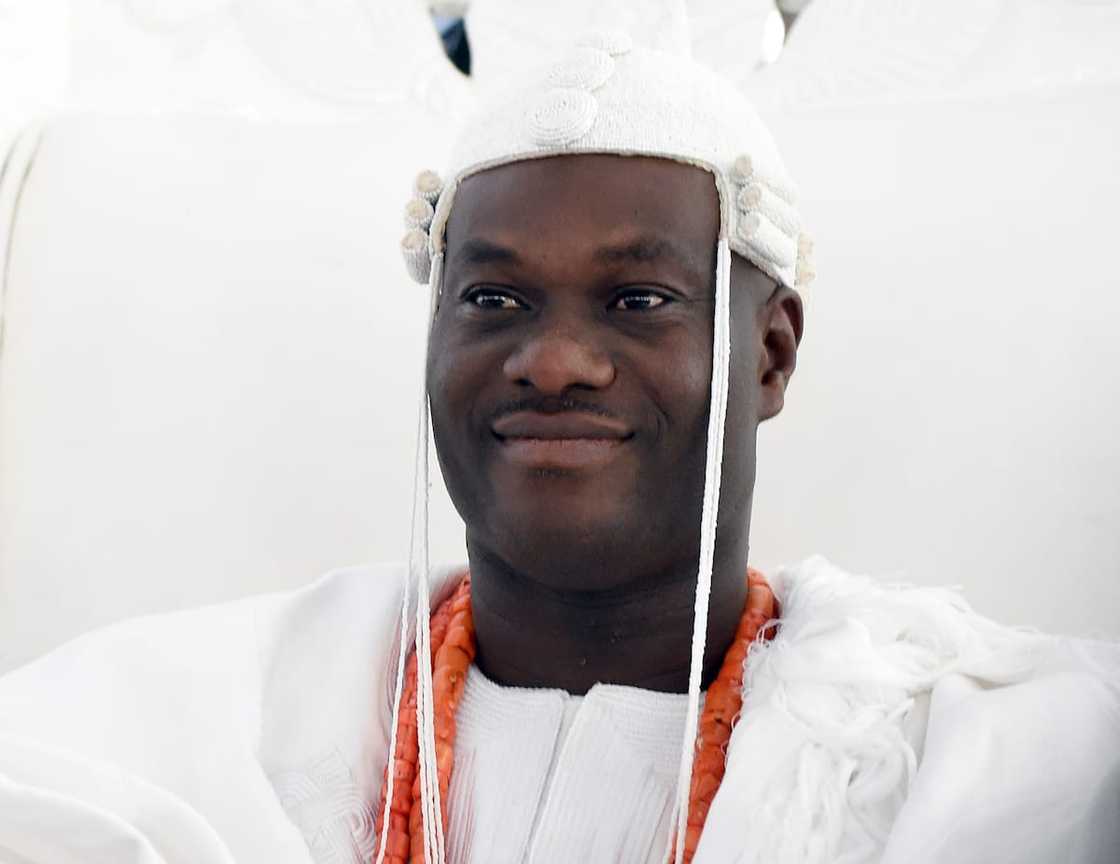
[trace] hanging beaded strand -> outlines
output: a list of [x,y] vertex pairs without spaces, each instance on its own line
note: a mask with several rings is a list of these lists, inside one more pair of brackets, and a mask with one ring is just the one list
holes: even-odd
[[774,627],[766,628],[767,623],[779,617],[778,602],[764,576],[758,571],[748,567],[748,599],[734,638],[726,653],[716,678],[708,688],[699,722],[689,798],[685,843],[684,862],[690,862],[695,854],[710,806],[721,783],[726,769],[726,753],[732,729],[739,717],[742,708],[743,672],[750,649],[761,633],[764,639],[772,638]]
[[[769,639],[773,629],[765,625],[779,616],[778,603],[761,572],[748,569],[748,599],[732,643],[707,694],[699,723],[688,808],[684,861],[692,862],[708,812],[725,773],[727,744],[742,707],[743,670],[750,648],[760,634]],[[443,807],[441,814],[445,837],[448,825],[448,804],[456,726],[455,713],[464,691],[468,670],[477,650],[470,601],[470,573],[464,575],[454,592],[432,614],[430,627],[433,663],[437,773]],[[417,663],[415,653],[408,659],[403,697],[398,723],[396,752],[385,770],[394,770],[394,793],[388,808],[390,822],[384,860],[387,864],[421,864],[425,863],[420,784],[417,769],[419,750],[416,709]],[[386,809],[383,805],[377,816],[375,836],[380,837]],[[387,783],[383,780],[380,800],[384,802]]]
[[[441,816],[446,837],[448,814],[447,805],[453,759],[452,749],[455,733],[455,712],[462,695],[468,669],[475,656],[474,628],[470,604],[470,577],[466,574],[450,597],[438,606],[431,618],[430,630],[433,664],[434,716],[438,781],[443,804]],[[390,823],[384,861],[388,864],[425,861],[420,782],[418,773],[419,745],[417,722],[417,660],[414,652],[408,659],[398,725],[396,752],[386,768],[394,771],[393,799],[388,809]],[[385,814],[384,805],[379,812],[375,825],[375,835],[380,838]],[[383,780],[380,800],[384,802],[387,783]],[[376,861],[376,849],[372,860]]]

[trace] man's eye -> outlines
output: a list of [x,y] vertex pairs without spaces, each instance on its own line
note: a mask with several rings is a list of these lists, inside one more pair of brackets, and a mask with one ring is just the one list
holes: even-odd
[[466,297],[467,301],[482,309],[505,310],[514,310],[523,308],[522,303],[508,293],[493,289],[480,289],[472,292]]
[[626,292],[617,298],[611,306],[615,309],[629,311],[642,311],[659,307],[667,302],[667,298],[659,293],[647,290],[635,290]]

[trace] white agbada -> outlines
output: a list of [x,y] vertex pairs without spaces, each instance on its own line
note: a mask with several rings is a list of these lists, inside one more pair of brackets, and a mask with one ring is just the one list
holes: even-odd
[[[1120,646],[1018,633],[977,616],[950,590],[884,587],[813,559],[771,579],[783,610],[780,631],[767,648],[751,651],[743,716],[731,738],[727,775],[711,809],[695,862],[799,861],[1106,864],[1120,857]],[[0,862],[204,864],[368,861],[373,844],[373,819],[387,748],[402,567],[339,570],[301,591],[121,623],[75,640],[0,680]],[[581,701],[558,691],[499,688],[471,670],[451,795],[451,861],[653,861],[662,838],[641,837],[635,826],[666,832],[685,697],[612,686],[595,688]]]

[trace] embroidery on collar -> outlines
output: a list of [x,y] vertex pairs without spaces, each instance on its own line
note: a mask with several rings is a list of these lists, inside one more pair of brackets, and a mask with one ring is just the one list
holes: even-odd
[[271,773],[270,779],[282,806],[289,818],[302,833],[316,864],[361,864],[371,859],[375,844],[373,803],[366,799],[340,752],[335,748],[324,756],[314,761],[304,770],[288,770]]

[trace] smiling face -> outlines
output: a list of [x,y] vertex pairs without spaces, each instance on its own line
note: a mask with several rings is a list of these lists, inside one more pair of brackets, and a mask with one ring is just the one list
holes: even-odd
[[[447,227],[444,282],[429,349],[428,380],[437,450],[450,495],[467,526],[468,547],[558,590],[614,590],[688,564],[697,557],[711,372],[715,258],[720,209],[713,177],[702,169],[661,159],[582,154],[519,162],[475,174],[460,185]],[[754,475],[754,439],[758,419],[776,411],[765,398],[766,306],[775,284],[746,261],[735,257],[732,284],[733,343],[720,531],[746,535]]]

